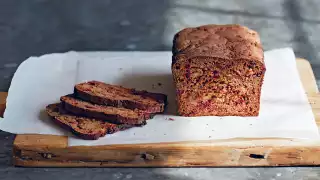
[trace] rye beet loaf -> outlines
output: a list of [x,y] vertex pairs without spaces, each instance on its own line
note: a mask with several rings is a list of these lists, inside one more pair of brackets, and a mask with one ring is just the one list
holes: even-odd
[[90,118],[76,116],[68,113],[62,108],[60,103],[55,103],[57,104],[51,104],[46,107],[47,114],[50,116],[53,121],[61,127],[65,129],[70,131],[77,136],[83,139],[90,140],[94,140],[104,136],[107,134],[110,134],[133,127],[135,126],[133,125],[124,124],[118,125],[99,120]]
[[129,124],[134,125],[145,124],[145,121],[153,117],[153,114],[143,112],[143,111],[129,109],[117,107],[102,105],[95,104],[81,100],[76,98],[72,95],[66,95],[68,96],[64,96],[60,97],[61,103],[64,109],[76,115],[81,116],[92,118],[100,119],[106,121],[116,124]]
[[96,104],[105,105],[116,107],[121,107],[129,109],[139,109],[144,111],[148,113],[160,113],[164,111],[167,103],[167,97],[165,94],[157,93],[153,93],[145,91],[140,91],[133,89],[127,88],[121,87],[123,86],[112,85],[97,81],[91,81],[83,83],[77,84],[74,89],[74,94],[76,97]]
[[184,29],[177,33],[174,38],[173,43],[172,71],[176,89],[176,94],[179,114],[183,116],[259,116],[261,89],[263,83],[265,71],[264,54],[260,39],[258,33],[244,26],[236,25],[230,25],[208,25]]

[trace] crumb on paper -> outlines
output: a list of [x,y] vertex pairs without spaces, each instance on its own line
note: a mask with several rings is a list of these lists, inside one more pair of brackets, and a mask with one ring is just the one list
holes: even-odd
[[158,83],[158,86],[162,86],[162,83]]
[[207,126],[209,125],[207,124],[206,124]]
[[119,68],[119,70],[123,70],[123,68]]
[[166,135],[165,133],[164,135]]
[[251,123],[250,125],[252,125]]
[[169,118],[170,121],[174,121],[174,119],[173,118]]
[[211,136],[208,137],[211,138]]

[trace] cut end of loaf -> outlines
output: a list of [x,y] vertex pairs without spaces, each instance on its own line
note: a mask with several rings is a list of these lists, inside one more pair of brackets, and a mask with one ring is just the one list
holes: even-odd
[[262,63],[249,60],[225,61],[224,59],[210,58],[194,58],[190,60],[178,62],[174,65],[173,64],[174,79],[176,83],[177,92],[178,108],[180,115],[185,116],[258,116],[259,113],[261,88],[265,71],[265,67]]
[[223,95],[218,93],[214,93],[209,91],[195,91],[189,90],[191,91],[187,91],[181,92],[177,97],[178,102],[179,100],[178,107],[178,111],[181,116],[191,116],[189,117],[196,116],[259,116],[259,110],[260,106],[259,105],[260,101],[259,96],[244,96],[232,94],[232,92],[225,92],[229,95]]

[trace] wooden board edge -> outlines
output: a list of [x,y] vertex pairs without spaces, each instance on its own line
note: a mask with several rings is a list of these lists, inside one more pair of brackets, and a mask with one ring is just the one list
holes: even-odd
[[[46,159],[33,158],[14,156],[14,164],[18,166],[26,166],[35,167],[39,166],[44,167],[229,167],[244,166],[248,167],[263,166],[301,166],[320,165],[320,158],[318,154],[320,150],[320,147],[262,147],[250,147],[245,148],[233,147],[217,147],[204,149],[204,147],[192,149],[184,148],[175,149],[171,148],[165,149],[149,149],[151,150],[144,149],[145,153],[142,153],[143,149],[136,149],[129,152],[127,150],[123,151],[119,150],[98,152],[97,150],[90,151],[101,155],[87,159],[78,160],[80,158],[73,156],[75,155],[80,157],[88,152],[67,152],[60,152],[62,156],[59,157],[59,151],[54,152],[50,152],[55,156],[50,156],[50,158]],[[38,154],[40,152],[34,152]]]

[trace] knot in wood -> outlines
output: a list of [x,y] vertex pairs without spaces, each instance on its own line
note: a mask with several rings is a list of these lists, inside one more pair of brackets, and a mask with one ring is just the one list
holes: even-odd
[[141,153],[141,158],[142,158],[146,160],[152,160],[156,157],[152,155],[147,153],[143,153],[142,155]]
[[50,159],[54,156],[50,153],[42,153],[42,157],[46,159]]

